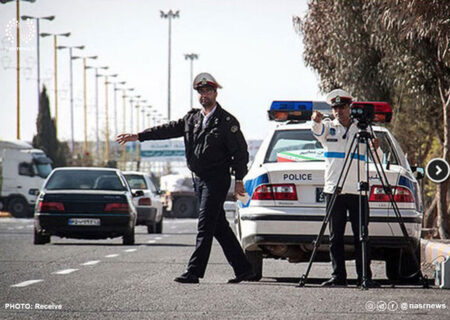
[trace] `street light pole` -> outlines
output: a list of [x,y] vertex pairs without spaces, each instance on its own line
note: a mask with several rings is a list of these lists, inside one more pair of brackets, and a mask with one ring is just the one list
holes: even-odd
[[178,10],[174,12],[170,10],[166,13],[160,10],[160,17],[163,18],[168,19],[168,39],[169,37],[168,44],[168,112],[168,116],[167,116],[170,121],[171,117],[171,31],[172,19],[175,18],[179,18],[179,15],[180,11]]
[[55,123],[56,135],[58,132],[58,88],[57,67],[57,37],[60,36],[68,37],[72,34],[69,32],[67,33],[54,34],[52,33],[42,33],[40,34],[42,37],[53,36],[54,44],[54,82],[55,110]]
[[117,114],[117,91],[122,89],[117,88],[117,84],[123,85],[127,82],[125,81],[121,81],[123,82],[109,82],[109,84],[113,84],[114,88],[113,87],[114,95],[114,137],[116,137],[118,133],[118,129]]
[[109,120],[108,99],[108,84],[111,82],[108,82],[108,77],[115,77],[119,76],[116,74],[112,74],[114,75],[100,75],[104,77],[105,91],[105,164],[107,165],[109,161],[109,139],[110,141],[109,132]]
[[56,48],[60,50],[65,49],[69,49],[69,54],[70,76],[70,148],[72,152],[73,153],[75,149],[74,128],[74,123],[73,125],[74,120],[73,113],[73,65],[72,61],[79,58],[80,57],[74,57],[72,53],[72,49],[84,50],[84,46],[59,46]]
[[[17,112],[16,121],[16,137],[19,141],[21,136],[20,133],[20,18],[20,9],[19,0],[15,0],[16,4],[16,49],[16,81],[16,114]],[[0,3],[5,4],[14,0],[4,0],[0,0]],[[35,0],[21,0],[26,1],[31,3],[35,2]]]
[[96,119],[95,123],[96,145],[95,152],[96,150],[96,154],[98,157],[99,149],[99,109],[98,100],[99,102],[98,95],[98,79],[100,75],[98,73],[98,69],[106,70],[110,67],[105,66],[99,67],[87,66],[84,68],[89,69],[94,69],[95,71],[95,109]]
[[39,111],[40,101],[40,35],[39,37],[40,31],[40,20],[46,20],[50,21],[54,20],[55,16],[38,17],[30,16],[23,15],[24,16],[21,16],[22,20],[35,20],[36,22],[36,30],[37,60],[37,103],[38,109]]
[[198,54],[192,53],[190,54],[185,54],[185,60],[190,60],[190,82],[189,86],[190,94],[190,104],[191,110],[193,107],[193,88],[192,84],[193,80],[193,61],[197,59],[198,59]]
[[[70,67],[71,71],[70,92],[71,107],[72,139],[72,144],[74,140],[74,136],[73,129],[74,128],[73,121],[74,117],[73,116],[73,109],[74,111],[73,102],[73,97],[72,74],[72,60],[81,59],[83,60],[83,100],[84,104],[83,108],[84,118],[84,137],[83,152],[86,153],[88,148],[87,143],[87,89],[86,68],[87,70],[86,61],[89,59],[95,60],[99,56],[83,56],[85,57],[77,56],[72,56],[72,48],[69,47],[70,51],[70,59],[71,63]],[[62,46],[58,48],[63,48]],[[80,47],[77,48],[80,49]]]

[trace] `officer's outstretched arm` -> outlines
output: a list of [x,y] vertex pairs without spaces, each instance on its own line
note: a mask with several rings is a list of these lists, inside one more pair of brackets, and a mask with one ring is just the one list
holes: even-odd
[[138,133],[138,137],[139,141],[152,140],[160,140],[181,137],[184,135],[185,121],[185,117],[176,121],[171,121],[165,124],[157,126],[150,128]]
[[228,121],[226,137],[226,144],[231,157],[231,166],[236,180],[242,180],[247,173],[247,164],[249,160],[248,148],[244,137],[240,129],[239,122],[233,118]]
[[323,121],[321,116],[320,119],[313,119],[312,123],[311,130],[315,138],[321,142],[321,143],[326,142],[326,138],[328,134],[329,124],[330,121],[328,119],[324,120]]

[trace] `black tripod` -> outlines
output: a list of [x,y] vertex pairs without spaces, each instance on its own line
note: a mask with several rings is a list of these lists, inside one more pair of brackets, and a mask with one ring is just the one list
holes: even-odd
[[[428,282],[423,276],[420,270],[420,264],[414,252],[414,242],[409,236],[398,208],[392,193],[392,188],[390,185],[377,153],[370,148],[370,143],[373,147],[373,137],[371,133],[367,131],[368,123],[364,122],[358,122],[359,131],[353,138],[348,153],[345,158],[343,166],[334,191],[328,204],[325,217],[319,233],[315,241],[313,242],[314,246],[306,272],[301,278],[298,286],[302,288],[305,284],[324,234],[336,201],[337,196],[341,193],[350,169],[353,159],[352,153],[357,156],[357,176],[359,183],[359,226],[361,247],[362,265],[362,276],[361,289],[369,289],[368,267],[367,244],[368,238],[368,215],[366,211],[366,207],[363,203],[363,193],[367,198],[369,190],[369,153],[373,161],[384,191],[388,196],[404,238],[409,245],[414,262],[419,268],[419,278],[425,288],[428,286]],[[366,148],[365,156],[366,174],[366,180],[361,182],[360,171],[360,144],[365,144]]]

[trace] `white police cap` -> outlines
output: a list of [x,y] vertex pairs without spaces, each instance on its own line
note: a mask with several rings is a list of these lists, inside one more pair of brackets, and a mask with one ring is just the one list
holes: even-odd
[[198,74],[195,78],[193,82],[193,88],[196,90],[201,87],[209,85],[215,88],[222,88],[222,87],[211,74],[203,72],[203,73]]
[[334,90],[333,90],[329,93],[328,94],[326,98],[327,103],[331,105],[332,107],[349,103],[351,103],[353,99],[351,95],[347,92],[344,90],[340,89],[336,89]]

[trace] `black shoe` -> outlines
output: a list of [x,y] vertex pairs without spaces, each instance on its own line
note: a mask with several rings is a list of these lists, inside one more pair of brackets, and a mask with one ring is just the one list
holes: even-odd
[[199,283],[199,279],[198,276],[195,275],[188,272],[185,272],[180,276],[174,279],[174,281],[181,283],[191,283],[196,284],[194,283]]
[[380,288],[381,286],[378,282],[374,281],[371,279],[367,279],[363,287],[363,284],[360,278],[359,280],[358,278],[357,283],[357,287],[372,288]]
[[256,281],[257,277],[255,273],[253,271],[250,271],[246,272],[236,276],[235,278],[229,280],[228,283],[239,283],[243,281]]
[[324,287],[332,287],[343,286],[347,286],[347,282],[345,279],[341,279],[334,277],[333,277],[328,280],[322,283],[321,286]]

